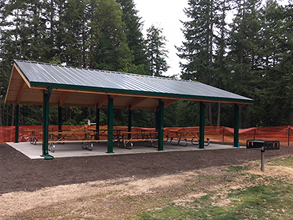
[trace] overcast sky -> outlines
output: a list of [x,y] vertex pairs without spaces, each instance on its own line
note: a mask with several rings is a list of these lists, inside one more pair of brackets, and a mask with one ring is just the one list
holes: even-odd
[[134,0],[134,2],[138,11],[138,16],[142,17],[142,21],[144,21],[143,33],[146,34],[146,29],[150,27],[153,23],[156,27],[163,28],[163,34],[166,38],[167,42],[165,48],[169,50],[167,62],[170,67],[165,75],[178,75],[180,72],[179,63],[179,59],[176,53],[177,51],[174,45],[181,46],[181,43],[184,39],[182,31],[179,29],[183,27],[179,20],[187,21],[187,18],[183,11],[184,8],[187,7],[187,0]]
[[[146,29],[150,27],[153,23],[157,27],[163,28],[163,35],[166,37],[167,41],[166,47],[169,51],[167,62],[170,67],[165,75],[179,75],[181,70],[179,66],[180,58],[176,55],[177,51],[174,45],[181,46],[184,39],[183,32],[179,29],[183,27],[180,20],[187,21],[187,17],[182,10],[187,7],[188,0],[134,0],[134,2],[138,11],[138,16],[142,17],[142,21],[144,21],[144,25],[143,32],[146,37]],[[288,0],[277,0],[282,5],[288,4]],[[230,20],[233,18],[231,16]],[[265,2],[265,0],[262,1]]]

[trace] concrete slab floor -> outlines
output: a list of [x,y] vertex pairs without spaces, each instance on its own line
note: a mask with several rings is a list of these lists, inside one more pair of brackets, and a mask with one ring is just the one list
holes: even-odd
[[[73,143],[57,144],[56,147],[55,152],[53,153],[49,151],[49,154],[55,158],[74,157],[99,156],[104,156],[132,154],[147,153],[152,153],[156,152],[158,153],[174,151],[182,151],[205,150],[226,149],[230,149],[235,148],[230,144],[225,145],[223,144],[217,144],[211,143],[203,149],[199,149],[198,145],[193,145],[190,143],[186,146],[180,146],[172,145],[168,142],[164,142],[164,151],[158,151],[157,148],[152,147],[148,146],[150,143],[141,143],[135,142],[132,149],[123,148],[123,144],[120,143],[120,147],[114,141],[113,148],[114,153],[107,153],[107,142],[103,142],[99,143],[95,143],[92,151],[87,150],[82,148],[82,143]],[[23,142],[17,143],[9,142],[7,144],[31,159],[45,159],[41,157],[42,151],[42,143],[38,141],[36,145],[31,144],[28,142]],[[158,143],[154,143],[156,147]]]

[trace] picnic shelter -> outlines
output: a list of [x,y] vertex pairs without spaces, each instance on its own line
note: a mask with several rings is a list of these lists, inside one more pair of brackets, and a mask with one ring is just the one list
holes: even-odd
[[239,134],[239,106],[247,104],[253,104],[254,100],[220,89],[195,81],[178,80],[164,77],[158,77],[92,69],[79,68],[28,61],[15,60],[12,69],[6,97],[4,103],[16,105],[15,118],[15,142],[18,142],[19,130],[19,105],[24,104],[39,105],[43,105],[43,132],[42,155],[47,159],[52,158],[48,151],[49,113],[49,105],[58,107],[59,126],[61,127],[61,106],[91,107],[96,109],[97,120],[96,122],[97,130],[99,125],[99,108],[108,108],[108,126],[107,153],[113,153],[113,109],[129,109],[129,118],[128,129],[131,128],[131,112],[133,109],[148,110],[152,110],[157,113],[158,151],[163,151],[164,116],[164,108],[174,102],[181,100],[188,100],[196,102],[200,104],[199,148],[204,148],[205,107],[207,103],[214,102],[228,103],[234,106],[234,146],[238,146]]

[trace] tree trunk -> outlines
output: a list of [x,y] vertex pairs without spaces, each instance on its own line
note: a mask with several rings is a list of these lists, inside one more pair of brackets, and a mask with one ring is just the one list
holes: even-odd
[[293,110],[291,108],[290,115],[290,121],[289,119],[290,123],[290,124],[288,125],[293,126]]
[[[219,101],[218,105],[218,109],[217,122],[217,126],[220,126],[220,120],[221,116],[220,118],[221,114],[221,104]],[[219,87],[221,90],[222,83],[222,79],[220,76],[219,81]]]
[[220,126],[220,122],[221,110],[221,104],[219,101],[218,105],[218,109],[217,120],[217,126],[219,127]]
[[[213,84],[212,83],[212,78],[213,58],[213,1],[211,1],[210,10],[210,23],[209,44],[209,85]],[[209,118],[210,126],[212,126],[212,103],[210,103],[209,106]]]
[[69,120],[68,119],[68,107],[66,105],[65,110],[65,121]]

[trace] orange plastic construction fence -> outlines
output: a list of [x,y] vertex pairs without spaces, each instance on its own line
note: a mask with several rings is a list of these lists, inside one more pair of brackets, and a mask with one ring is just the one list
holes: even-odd
[[[289,126],[281,126],[277,127],[254,127],[246,129],[239,129],[239,140],[240,144],[245,144],[247,140],[257,139],[268,140],[280,141],[280,144],[284,146],[293,146],[293,127]],[[209,138],[210,142],[233,143],[234,139],[234,128],[225,127],[221,126],[205,126],[205,139]],[[36,125],[34,126],[19,126],[19,142],[24,142],[29,141],[33,131],[35,131],[35,135],[38,136],[38,140],[41,141],[43,136],[41,135],[42,129],[42,125]],[[0,127],[0,143],[11,142],[15,141],[15,126],[6,126],[4,127]],[[200,127],[196,126],[197,127],[164,127],[164,137],[176,137],[176,133],[173,132],[178,130],[198,132]],[[88,125],[62,125],[62,130],[81,131],[88,129]],[[99,138],[103,139],[107,139],[107,126],[100,126],[100,132],[104,131],[103,135]],[[154,128],[150,128],[132,127],[131,131],[154,130]],[[128,128],[125,126],[114,126],[114,130],[118,130],[127,131]],[[49,131],[58,131],[58,125],[49,125]]]

